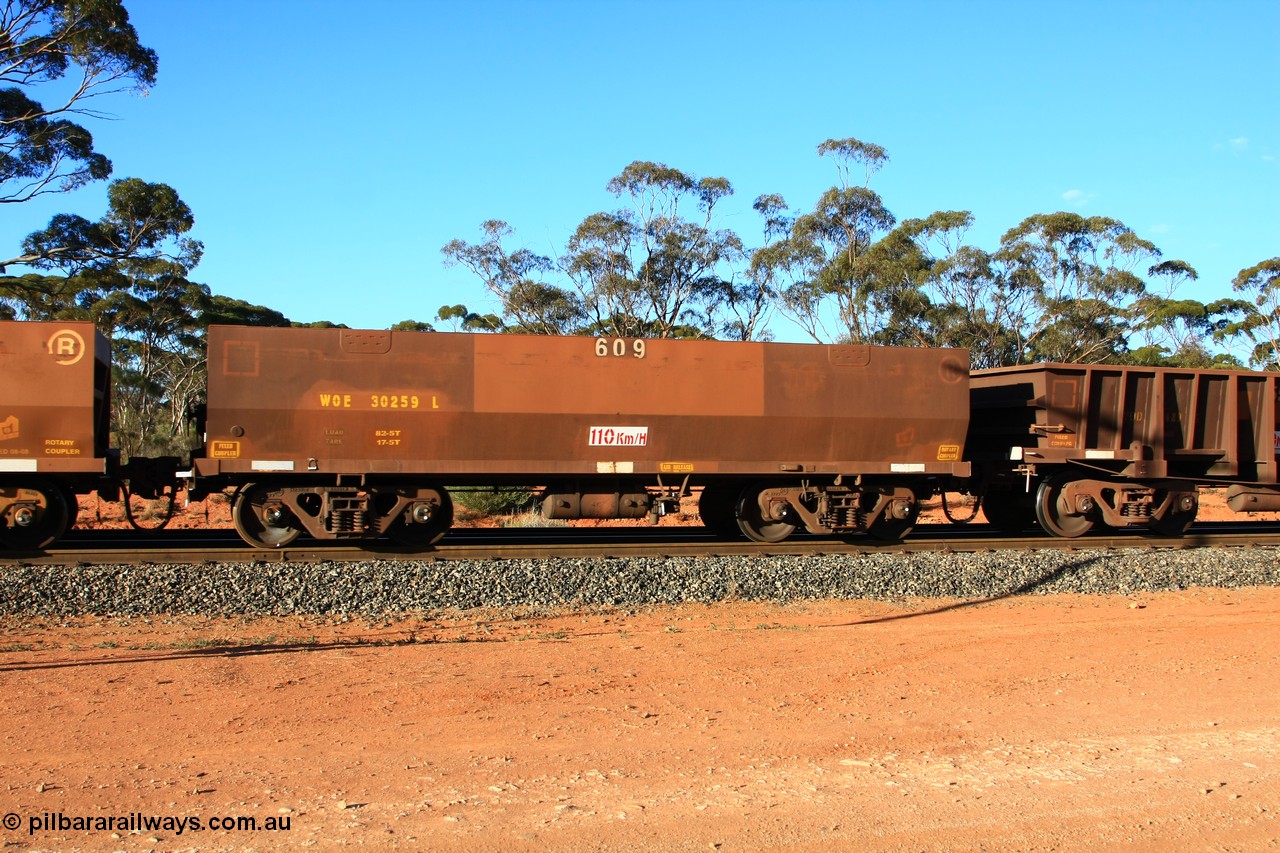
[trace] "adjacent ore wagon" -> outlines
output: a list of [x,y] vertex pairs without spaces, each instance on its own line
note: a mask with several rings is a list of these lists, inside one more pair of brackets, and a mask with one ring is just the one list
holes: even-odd
[[388,537],[411,546],[435,542],[452,524],[451,488],[522,486],[539,490],[543,515],[553,518],[633,518],[662,515],[694,487],[702,487],[701,511],[708,526],[761,541],[779,541],[801,526],[820,533],[863,531],[889,540],[903,537],[916,521],[919,499],[970,471],[961,454],[968,421],[967,351],[705,341],[233,327],[209,329],[206,458],[195,460],[198,490],[236,488],[233,516],[243,538],[259,546],[282,547],[304,531],[320,539]]
[[7,548],[37,548],[51,543],[67,529],[75,514],[74,488],[79,484],[94,482],[108,473],[109,345],[91,323],[0,322],[0,521],[0,539]]
[[1097,527],[1148,527],[1158,534],[1181,535],[1197,515],[1199,486],[1227,486],[1228,505],[1237,511],[1280,510],[1277,455],[1280,450],[1278,374],[1098,365],[1043,364],[975,372],[972,376],[971,421],[966,457],[973,462],[975,479],[984,484],[982,502],[987,519],[998,526],[1018,530],[1034,520],[1055,536],[1078,537]]
[[17,549],[46,547],[73,525],[77,514],[77,495],[96,490],[110,501],[131,485],[142,496],[154,497],[157,480],[172,480],[176,459],[140,459],[122,465],[118,452],[110,447],[110,348],[107,339],[89,322],[0,322],[0,546]]

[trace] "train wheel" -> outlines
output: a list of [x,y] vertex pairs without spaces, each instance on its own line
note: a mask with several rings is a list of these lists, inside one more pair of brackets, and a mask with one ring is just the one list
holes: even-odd
[[982,496],[981,510],[987,521],[993,526],[1006,533],[1020,533],[1036,523],[1035,495],[1012,489],[992,489]]
[[1194,521],[1198,511],[1198,499],[1194,493],[1185,493],[1174,496],[1172,503],[1163,516],[1152,524],[1151,528],[1154,533],[1161,536],[1178,537],[1183,535]]
[[[899,541],[905,538],[913,528],[919,515],[919,503],[912,494],[910,499],[894,498],[884,512],[868,525],[867,532],[869,536],[882,541]],[[879,496],[873,492],[867,492],[865,498],[878,500]]]
[[[437,543],[453,525],[453,505],[448,492],[443,489],[432,489],[418,493],[418,498],[387,528],[386,535],[399,545],[415,548],[422,548]],[[410,518],[410,513],[421,513],[421,520],[415,520]]]
[[715,535],[725,537],[737,537],[742,534],[737,522],[736,509],[737,495],[733,490],[721,487],[706,487],[699,498],[698,511],[703,525]]
[[67,521],[64,529],[64,533],[76,527],[80,508],[77,496],[69,488],[61,488],[67,509]]
[[12,549],[27,550],[46,548],[64,534],[70,525],[71,517],[68,502],[68,493],[61,487],[42,480],[32,484],[11,489],[0,489],[0,497],[10,498],[10,508],[5,514],[0,530],[0,544]]
[[749,487],[742,491],[735,508],[735,513],[738,527],[742,534],[752,541],[768,543],[782,542],[796,530],[796,525],[783,519],[766,519],[760,508],[758,499],[761,489]]
[[1094,522],[1089,513],[1093,507],[1073,506],[1067,502],[1064,496],[1065,487],[1070,484],[1072,478],[1065,476],[1055,476],[1042,482],[1037,492],[1035,507],[1036,517],[1043,529],[1055,536],[1066,538],[1075,538],[1085,535],[1093,528]]
[[240,490],[233,506],[233,523],[238,534],[248,543],[256,547],[273,548],[285,547],[294,541],[302,531],[298,521],[280,499],[278,493],[267,486],[249,484]]

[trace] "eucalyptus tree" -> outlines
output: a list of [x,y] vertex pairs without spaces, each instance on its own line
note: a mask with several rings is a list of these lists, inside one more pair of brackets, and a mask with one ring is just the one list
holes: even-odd
[[1146,280],[1136,270],[1149,263],[1158,276],[1160,251],[1152,242],[1142,239],[1120,221],[1104,217],[1084,217],[1070,212],[1033,215],[1005,233],[995,258],[1004,265],[1008,286],[1031,293],[1034,313],[1025,336],[1028,360],[1097,363],[1123,360],[1131,334],[1147,320],[1142,314],[1148,292]]
[[[714,227],[716,205],[734,192],[730,182],[720,177],[700,178],[658,162],[634,161],[607,184],[607,191],[628,203],[623,209],[589,215],[571,235],[559,265],[577,291],[590,333],[628,337],[714,336],[720,330],[716,312],[724,305],[739,313],[735,334],[754,333],[759,325],[742,308],[755,302],[754,290],[740,288],[732,271],[746,260],[741,239],[731,230]],[[685,216],[691,205],[698,213]]]
[[1133,302],[1128,311],[1132,329],[1124,362],[1135,364],[1203,369],[1241,367],[1239,361],[1227,353],[1213,351],[1209,345],[1214,335],[1228,323],[1225,305],[1220,302],[1208,305],[1194,299],[1180,297],[1177,292],[1180,287],[1199,278],[1197,271],[1187,262],[1174,260],[1157,263],[1148,269],[1149,284],[1147,292]]
[[572,334],[578,330],[584,318],[584,311],[580,299],[572,292],[543,280],[556,268],[550,259],[523,248],[510,251],[502,244],[513,232],[509,225],[501,220],[490,220],[483,223],[484,238],[480,243],[471,244],[459,239],[452,240],[441,249],[446,266],[461,266],[480,278],[489,292],[498,299],[501,306],[503,326],[512,331],[537,334]]
[[130,178],[113,182],[108,189],[108,210],[99,220],[92,221],[75,214],[56,214],[44,229],[29,234],[22,243],[22,253],[0,264],[0,268],[19,263],[41,269],[57,270],[71,277],[87,271],[109,270],[121,262],[137,259],[168,258],[176,261],[201,251],[199,243],[185,236],[195,224],[192,212],[174,189],[166,185]]
[[278,327],[289,327],[293,325],[286,316],[276,310],[223,295],[211,294],[202,307],[199,318],[201,327],[206,329],[211,325],[236,325]]
[[129,278],[130,287],[112,290],[91,306],[91,317],[99,328],[111,335],[113,384],[112,405],[115,445],[127,456],[181,455],[190,450],[196,437],[188,432],[192,412],[203,399],[205,380],[205,326],[200,319],[211,293],[206,286],[187,280],[185,268],[176,262],[152,259],[122,264],[122,274]]
[[[883,147],[850,138],[827,140],[818,146],[819,156],[831,156],[835,162],[840,182],[823,193],[811,212],[793,218],[786,241],[770,248],[758,260],[771,265],[775,279],[786,284],[779,288],[778,309],[816,341],[841,340],[858,343],[871,343],[879,330],[876,315],[879,308],[872,297],[882,267],[864,260],[873,245],[892,230],[897,221],[878,194],[869,188],[870,179],[889,159]],[[891,262],[893,253],[887,247],[880,261]],[[863,183],[854,183],[859,172]]]
[[427,322],[408,319],[396,323],[390,326],[390,331],[435,332],[434,326]]
[[[157,70],[157,54],[140,44],[121,0],[6,0],[0,4],[0,203],[21,203],[44,194],[66,192],[111,175],[111,162],[95,149],[91,133],[76,121],[104,116],[94,105],[105,95],[154,86]],[[37,89],[49,96],[42,102],[33,97]]]
[[436,319],[441,322],[447,322],[451,324],[453,331],[476,331],[493,332],[502,331],[504,327],[501,318],[493,314],[481,314],[471,311],[463,304],[441,306],[437,311]]
[[[734,191],[726,178],[700,178],[659,163],[636,160],[606,184],[608,192],[627,203],[620,209],[587,215],[567,240],[563,253],[554,260],[525,249],[508,249],[504,243],[514,232],[503,220],[483,222],[484,238],[475,244],[456,239],[441,247],[446,266],[461,266],[477,276],[501,305],[501,330],[545,334],[589,334],[625,337],[727,336],[746,340],[764,335],[763,319],[769,310],[769,285],[745,275],[747,255],[737,234],[716,224],[717,205]],[[493,328],[492,320],[482,315],[471,328]]]
[[171,187],[130,178],[113,182],[108,189],[108,212],[95,222],[71,213],[54,216],[49,226],[26,237],[18,262],[61,274],[8,279],[3,295],[13,314],[26,319],[59,318],[93,320],[112,340],[114,381],[112,410],[118,445],[126,455],[186,450],[185,415],[200,398],[203,375],[203,327],[200,319],[210,295],[208,289],[186,279],[204,252],[202,244],[188,236],[195,219],[190,209]]
[[[89,253],[72,277],[87,284],[83,299],[95,323],[113,338],[113,423],[119,448],[127,455],[180,454],[190,449],[193,437],[186,432],[191,413],[203,397],[205,372],[203,312],[211,296],[208,286],[192,282],[187,277],[203,256],[203,244],[187,236],[195,220],[190,210],[170,187],[135,181],[119,181],[112,185],[110,213],[92,230],[93,238],[112,248],[104,256],[89,240]],[[76,251],[59,257],[59,263],[80,265]],[[129,246],[122,257],[115,254],[122,246]]]
[[969,348],[973,368],[980,369],[1015,364],[1020,360],[1024,347],[1023,335],[1030,310],[1030,294],[1009,280],[1000,266],[986,251],[966,243],[966,236],[974,221],[969,211],[938,211],[926,217],[905,220],[875,244],[858,261],[867,294],[868,316],[874,318],[873,342],[888,345],[941,346]]
[[744,257],[738,260],[746,263],[741,274],[729,279],[734,283],[723,291],[712,314],[718,318],[718,332],[713,336],[738,341],[770,340],[774,337],[767,325],[779,297],[779,264],[776,259],[779,252],[783,252],[793,219],[788,212],[785,200],[780,194],[764,194],[757,197],[752,206],[763,220],[763,244],[746,252]]
[[63,319],[84,319],[87,315],[78,300],[83,290],[81,284],[64,276],[30,273],[20,276],[0,276],[0,319],[50,320]]
[[965,244],[939,260],[933,271],[932,283],[936,293],[933,320],[937,327],[936,344],[970,349],[970,361],[973,369],[986,369],[1023,363],[1026,356],[1029,324],[1034,314],[1034,295],[1025,287],[990,253],[979,247]]
[[1211,305],[1231,317],[1216,333],[1216,340],[1245,339],[1250,346],[1248,357],[1250,365],[1267,370],[1280,370],[1280,257],[1274,257],[1240,271],[1233,281],[1233,289],[1244,298],[1222,300]]

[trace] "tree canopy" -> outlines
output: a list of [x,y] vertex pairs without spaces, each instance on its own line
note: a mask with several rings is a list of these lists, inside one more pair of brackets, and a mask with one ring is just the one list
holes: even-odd
[[734,191],[726,178],[700,178],[660,163],[636,160],[606,184],[607,191],[625,203],[620,209],[589,214],[567,239],[563,253],[555,260],[524,249],[508,250],[503,243],[514,235],[508,224],[497,219],[483,223],[484,240],[475,244],[455,239],[441,248],[447,265],[465,267],[478,277],[501,304],[503,329],[533,333],[660,337],[726,336],[744,338],[762,333],[760,314],[767,308],[759,286],[735,273],[745,267],[746,255],[740,238],[731,230],[716,226],[716,205]]
[[719,208],[734,190],[726,178],[701,178],[661,163],[635,160],[605,185],[623,207],[586,216],[554,259],[512,245],[515,231],[502,219],[484,222],[479,243],[455,239],[442,248],[446,265],[470,269],[502,306],[498,321],[475,329],[532,333],[662,337],[703,336],[747,340],[769,339],[768,317],[776,310],[816,341],[903,346],[968,347],[975,369],[1049,360],[1217,367],[1239,366],[1237,359],[1211,345],[1247,337],[1253,342],[1252,364],[1273,364],[1280,335],[1274,269],[1264,264],[1242,272],[1235,289],[1253,297],[1204,303],[1179,295],[1178,289],[1199,277],[1187,261],[1164,258],[1159,247],[1117,219],[1061,211],[1030,216],[1006,231],[997,247],[985,249],[967,241],[975,220],[968,210],[942,210],[900,221],[871,183],[890,160],[884,147],[852,137],[819,143],[816,154],[832,161],[837,179],[808,210],[792,211],[780,194],[761,194],[752,206],[761,219],[756,245],[719,221]]
[[[92,134],[77,121],[101,116],[94,106],[101,97],[128,89],[142,89],[154,85],[157,72],[157,54],[141,45],[121,0],[7,0],[0,8],[0,203],[21,203],[44,194],[66,192],[111,175],[111,161],[95,150]],[[53,100],[36,100],[38,90],[46,91]]]
[[[1208,348],[1215,335],[1241,334],[1248,319],[1238,303],[1208,305],[1176,295],[1177,287],[1198,277],[1186,261],[1163,259],[1159,248],[1116,219],[1059,212],[1030,216],[1007,232],[991,252],[966,241],[974,219],[969,211],[942,211],[899,221],[870,183],[890,159],[883,147],[849,137],[825,140],[816,152],[834,163],[838,180],[806,211],[792,212],[779,194],[760,195],[752,205],[762,222],[756,246],[717,222],[717,206],[734,191],[727,178],[699,178],[661,163],[634,161],[605,185],[624,207],[587,215],[554,259],[511,245],[515,231],[503,220],[484,222],[481,242],[452,241],[442,248],[446,265],[465,267],[478,277],[502,307],[498,322],[469,328],[533,333],[655,337],[702,336],[748,340],[769,338],[768,317],[777,310],[816,341],[906,346],[968,347],[975,369],[1041,360],[1231,366],[1233,357]],[[1240,315],[1235,325],[1226,324],[1228,308]]]
[[1274,257],[1240,271],[1233,282],[1233,289],[1245,298],[1221,300],[1209,307],[1227,316],[1228,320],[1215,328],[1215,340],[1242,338],[1250,343],[1249,364],[1268,370],[1280,370],[1280,257]]

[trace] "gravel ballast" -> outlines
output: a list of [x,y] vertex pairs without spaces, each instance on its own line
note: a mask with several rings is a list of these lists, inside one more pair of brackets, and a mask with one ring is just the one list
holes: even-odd
[[985,598],[1056,593],[1123,594],[1205,587],[1280,586],[1280,548],[1222,549],[886,554],[854,556],[661,558],[394,562],[377,560],[335,563],[237,563],[210,565],[1,566],[0,616],[289,615],[345,614],[363,616],[494,607],[634,606],[739,600],[782,602],[823,599]]

